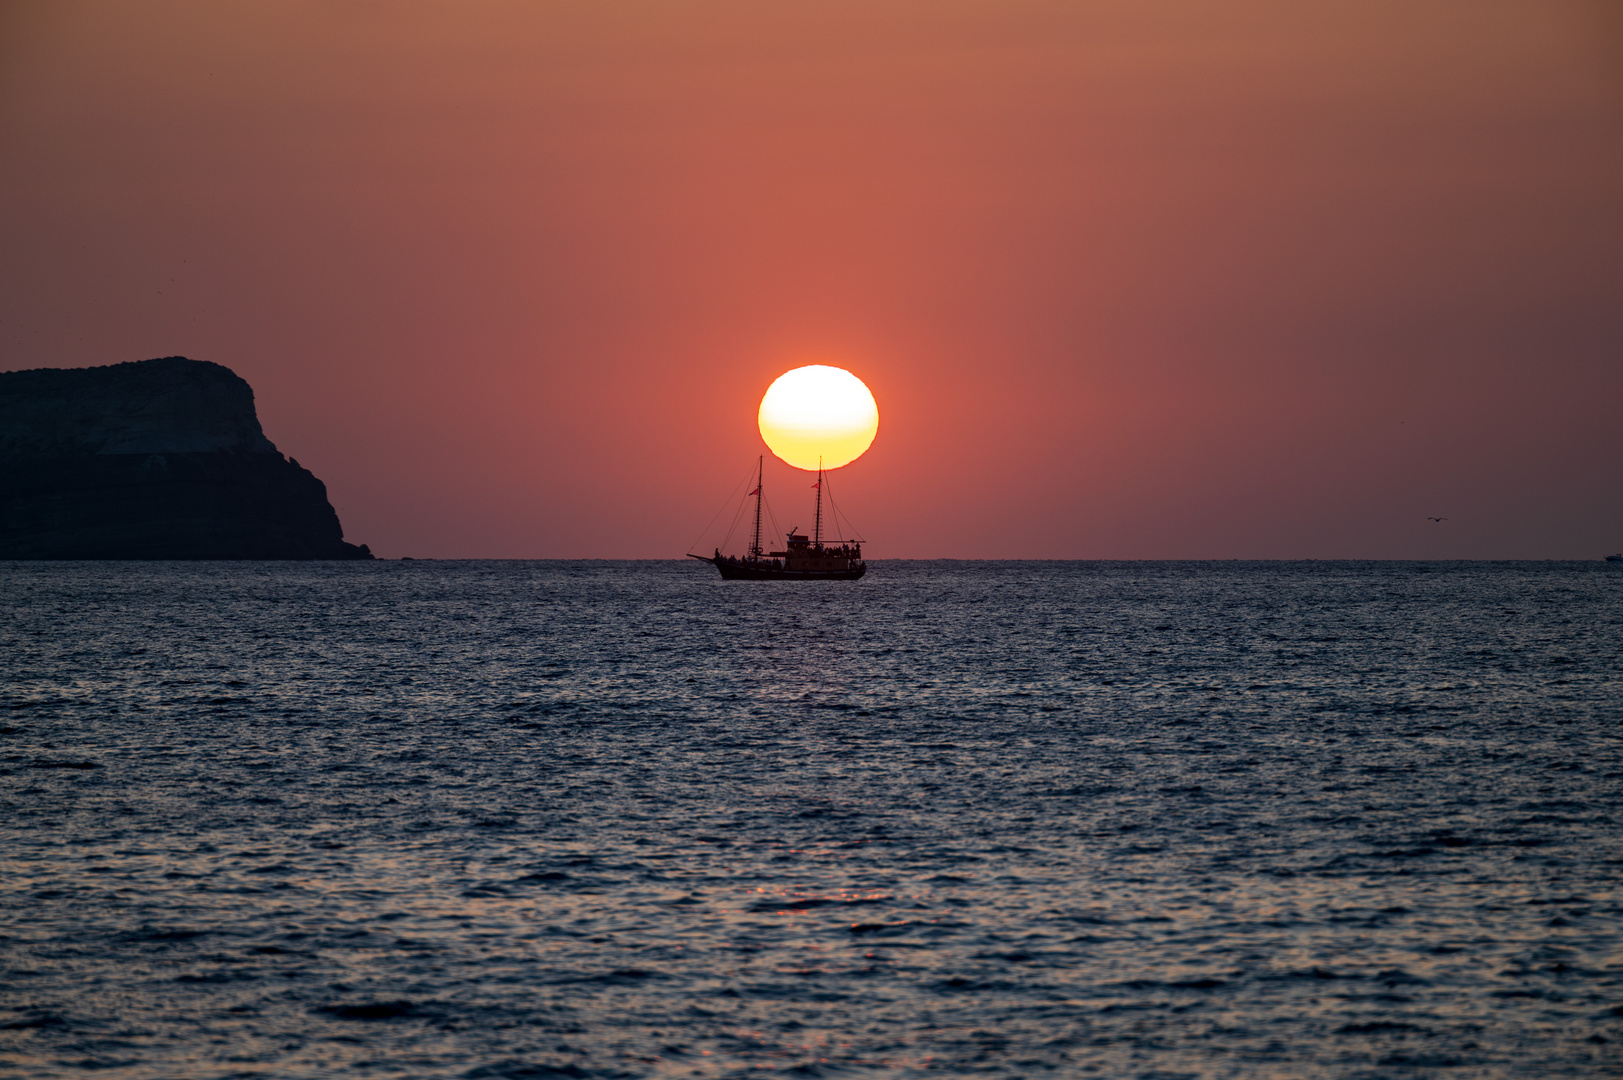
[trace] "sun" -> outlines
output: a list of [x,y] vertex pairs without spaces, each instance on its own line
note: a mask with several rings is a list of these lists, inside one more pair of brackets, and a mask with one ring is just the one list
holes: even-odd
[[869,448],[877,433],[878,411],[873,395],[860,379],[842,368],[825,365],[807,365],[785,372],[770,385],[760,404],[758,419],[761,435],[774,454],[791,465],[801,469],[836,468],[853,461]]

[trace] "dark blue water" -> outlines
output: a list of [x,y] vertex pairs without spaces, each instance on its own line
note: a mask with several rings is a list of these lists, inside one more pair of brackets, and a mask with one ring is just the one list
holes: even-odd
[[1623,570],[1597,564],[883,563],[859,583],[723,583],[702,563],[377,563],[373,564],[0,564],[0,1070],[22,1076],[207,1077],[1103,1076],[1108,1077],[1594,1077],[1623,1065]]

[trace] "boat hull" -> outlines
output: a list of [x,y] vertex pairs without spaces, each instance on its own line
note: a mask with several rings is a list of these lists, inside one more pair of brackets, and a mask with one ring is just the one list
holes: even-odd
[[725,580],[858,580],[866,573],[866,563],[859,563],[846,570],[796,570],[729,561],[724,558],[705,558],[701,556],[692,556],[715,566]]

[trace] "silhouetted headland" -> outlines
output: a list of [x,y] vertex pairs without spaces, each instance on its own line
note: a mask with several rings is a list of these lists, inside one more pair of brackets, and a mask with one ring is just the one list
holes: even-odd
[[178,356],[85,369],[40,369],[0,373],[0,559],[370,559],[369,548],[347,543],[323,483],[295,461],[284,457],[260,429],[250,385],[225,366]]

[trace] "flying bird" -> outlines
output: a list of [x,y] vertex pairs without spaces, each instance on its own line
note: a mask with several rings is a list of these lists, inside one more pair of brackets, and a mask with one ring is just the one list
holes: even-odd
[[1432,522],[1439,523],[1449,519],[1445,517],[1428,517],[1427,520]]

